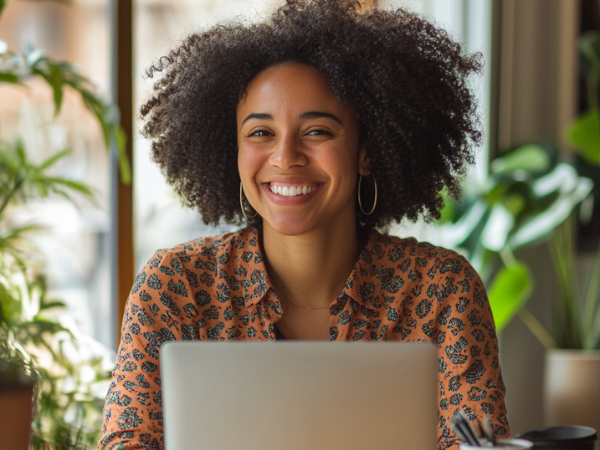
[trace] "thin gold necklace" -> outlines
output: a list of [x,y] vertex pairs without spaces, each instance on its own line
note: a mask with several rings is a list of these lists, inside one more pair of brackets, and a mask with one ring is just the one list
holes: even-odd
[[312,307],[300,305],[290,300],[285,296],[281,293],[281,289],[278,289],[278,286],[273,282],[273,287],[278,290],[275,292],[275,296],[279,298],[285,302],[292,304],[292,305],[302,309],[311,310],[320,310],[328,308],[332,305],[331,304],[326,306],[316,307]]
[[331,304],[326,306],[316,307],[312,307],[300,305],[291,301],[287,298],[279,294],[279,297],[286,302],[287,302],[297,307],[302,309],[313,310],[319,310],[329,308],[331,307]]

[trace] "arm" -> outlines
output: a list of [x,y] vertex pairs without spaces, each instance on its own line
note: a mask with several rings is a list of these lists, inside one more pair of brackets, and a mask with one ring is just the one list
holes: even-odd
[[436,320],[434,327],[440,353],[439,392],[440,426],[441,430],[440,448],[457,447],[458,441],[451,428],[450,422],[453,415],[462,410],[473,421],[489,418],[493,421],[495,434],[500,437],[508,437],[509,431],[504,400],[505,391],[499,363],[498,346],[494,323],[484,286],[475,271],[465,259],[456,255],[456,258],[450,258],[440,262],[440,270],[437,277],[438,301]]
[[119,449],[151,449],[156,450],[164,448],[163,431],[162,393],[160,375],[159,349],[164,341],[182,339],[178,325],[180,321],[175,295],[167,289],[177,275],[171,270],[164,269],[171,266],[169,257],[157,252],[137,277],[128,300],[122,322],[121,339],[111,385],[107,394],[104,412],[104,423],[99,448],[108,450]]

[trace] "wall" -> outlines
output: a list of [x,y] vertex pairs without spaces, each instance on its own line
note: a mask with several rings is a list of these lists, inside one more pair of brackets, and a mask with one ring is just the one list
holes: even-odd
[[[497,154],[524,143],[533,141],[553,143],[566,153],[564,130],[576,112],[577,90],[577,39],[579,23],[579,0],[494,0],[493,50],[492,111],[498,111],[491,124],[491,153]],[[507,390],[507,408],[513,434],[543,426],[542,384],[543,380],[544,349],[517,317],[500,335],[502,369]],[[550,324],[551,302],[555,291],[552,268],[547,247],[543,245],[517,255],[533,268],[536,284],[535,292],[529,304],[530,309],[545,323]]]

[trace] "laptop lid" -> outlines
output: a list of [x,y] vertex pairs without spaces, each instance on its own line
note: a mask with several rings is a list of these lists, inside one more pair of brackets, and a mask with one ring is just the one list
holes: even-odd
[[438,364],[436,346],[430,343],[289,341],[275,342],[168,342],[160,350],[166,450],[320,450],[362,450],[435,449],[437,444],[437,380]]

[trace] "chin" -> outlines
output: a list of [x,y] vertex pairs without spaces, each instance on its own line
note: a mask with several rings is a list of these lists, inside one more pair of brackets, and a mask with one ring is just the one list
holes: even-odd
[[288,217],[281,217],[274,220],[271,218],[267,219],[263,217],[263,226],[267,226],[277,233],[286,236],[296,236],[308,233],[316,228],[316,224],[313,223],[305,217]]

